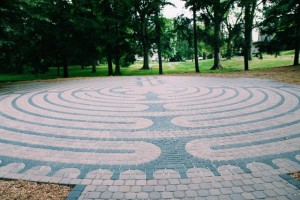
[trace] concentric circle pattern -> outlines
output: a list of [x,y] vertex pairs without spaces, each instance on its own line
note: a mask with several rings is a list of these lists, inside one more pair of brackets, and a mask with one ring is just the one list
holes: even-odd
[[172,170],[179,174],[180,178],[187,178],[193,168],[205,168],[215,176],[220,175],[220,167],[228,165],[235,165],[247,172],[249,163],[260,162],[274,166],[273,160],[286,158],[299,164],[300,142],[300,87],[256,79],[220,79],[193,77],[165,77],[136,77],[91,79],[51,83],[32,83],[8,86],[0,91],[0,166],[4,170],[13,168],[19,175],[32,170],[41,172],[39,167],[44,165],[43,176],[53,177],[65,169],[79,179],[87,179],[92,174],[100,170],[102,174],[108,174],[109,179],[119,179],[130,170],[152,180],[160,170]]

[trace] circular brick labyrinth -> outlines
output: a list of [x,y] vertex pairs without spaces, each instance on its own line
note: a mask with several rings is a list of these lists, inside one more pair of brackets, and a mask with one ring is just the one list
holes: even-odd
[[252,173],[251,165],[256,162],[265,164],[275,169],[279,167],[282,159],[287,159],[294,170],[299,170],[300,138],[300,87],[256,79],[221,79],[190,77],[165,77],[133,77],[92,79],[52,83],[34,83],[11,86],[0,90],[0,175],[4,177],[55,182],[90,184],[96,179],[120,180],[125,179],[141,179],[152,180],[170,178],[188,179],[198,174],[214,177],[220,176],[229,170],[227,166],[243,173]]

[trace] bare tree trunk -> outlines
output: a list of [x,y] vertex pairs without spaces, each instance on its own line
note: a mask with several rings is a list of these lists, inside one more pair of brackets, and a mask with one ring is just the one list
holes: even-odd
[[162,58],[161,51],[161,28],[159,18],[159,11],[156,11],[155,17],[156,19],[156,27],[157,39],[156,37],[157,43],[158,58],[159,66],[159,74],[163,74]]
[[22,56],[16,56],[16,69],[18,74],[23,74],[24,73],[23,64],[22,59],[23,61]]
[[228,39],[229,41],[227,43],[227,59],[229,59],[229,61],[232,57],[232,48],[231,41],[232,40]]
[[60,68],[61,62],[60,64],[59,59],[56,59],[57,71],[57,77],[61,76],[60,75]]
[[257,5],[257,0],[252,0],[250,3],[250,19],[249,24],[250,28],[249,32],[250,30],[249,45],[249,55],[248,59],[251,60],[253,60],[252,50],[253,42],[253,38],[252,40],[253,35],[252,34],[254,19],[255,12]]
[[148,70],[150,69],[149,64],[149,54],[148,43],[145,41],[143,45],[143,65],[142,70]]
[[[300,24],[299,20],[297,20],[296,30],[296,34],[295,49],[294,61],[293,64],[294,66],[299,65],[299,57],[300,41]],[[298,5],[298,9],[296,13],[294,14],[296,14],[295,19],[300,19],[299,18],[300,14],[300,8]]]
[[244,37],[245,37],[243,53],[244,53],[244,69],[245,71],[249,70],[249,54],[250,44],[250,40],[252,29],[250,16],[250,12],[251,8],[250,9],[251,4],[247,2],[247,4],[245,6],[245,24]]
[[64,60],[63,69],[63,78],[69,78],[68,68],[68,64],[67,60]]
[[222,67],[220,57],[220,31],[221,21],[219,18],[214,24],[214,41],[215,39],[214,44],[214,64],[212,68],[210,69],[213,70],[222,69]]
[[24,73],[23,66],[21,63],[17,63],[17,68],[18,74],[23,74]]
[[115,70],[114,75],[118,75],[116,76],[121,75],[120,64],[120,59],[119,54],[117,54],[115,60]]
[[149,46],[147,34],[148,34],[147,31],[146,23],[145,18],[142,23],[142,35],[143,39],[142,37],[143,53],[143,67],[140,69],[144,70],[148,70],[150,69],[149,64]]
[[159,68],[159,74],[163,74],[162,58],[161,53],[161,45],[159,40],[158,49],[158,54]]
[[196,18],[196,8],[194,4],[193,7],[193,28],[194,34],[193,32],[194,38],[194,53],[195,65],[195,69],[196,73],[199,73],[200,72],[198,58],[198,42],[197,33]]
[[294,66],[299,65],[299,54],[300,42],[299,38],[298,38],[295,44],[295,51],[294,60],[293,64]]
[[92,73],[96,73],[96,61],[93,61],[92,66]]
[[60,74],[60,65],[58,65],[57,68],[57,75],[59,78]]
[[112,76],[113,74],[113,67],[112,58],[110,54],[109,54],[107,58],[108,66],[108,76]]
[[119,58],[118,60],[117,58],[116,62],[114,75],[117,76],[121,75],[120,66]]
[[249,39],[249,44],[248,55],[248,59],[249,61],[253,60],[252,51],[253,40],[252,39],[252,26],[253,20],[251,23],[251,29]]

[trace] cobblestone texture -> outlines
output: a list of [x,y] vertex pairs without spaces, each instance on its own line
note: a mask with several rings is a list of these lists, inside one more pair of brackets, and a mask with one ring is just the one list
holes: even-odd
[[0,89],[0,178],[19,179],[33,181],[77,185],[67,199],[236,199],[300,199],[300,183],[287,174],[300,170],[300,90],[299,86],[258,79],[231,79],[188,77],[146,77],[99,78],[49,83],[45,82],[7,85]]

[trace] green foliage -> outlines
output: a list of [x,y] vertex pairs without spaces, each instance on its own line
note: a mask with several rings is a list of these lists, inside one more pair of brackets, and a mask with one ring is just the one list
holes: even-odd
[[[201,11],[201,18],[208,29],[213,28],[213,35],[205,35],[208,36],[211,42],[211,44],[214,50],[214,65],[213,63],[212,69],[218,69],[222,68],[220,57],[220,49],[222,45],[223,40],[221,32],[221,26],[222,22],[226,19],[226,16],[229,11],[230,7],[232,6],[235,1],[236,0],[204,0],[200,1],[194,0],[185,0],[186,2],[186,6],[189,7],[195,8],[197,10]],[[205,31],[201,33],[205,34]]]
[[163,23],[161,37],[162,55],[164,59],[168,60],[169,59],[174,55],[174,48],[176,32],[175,34],[174,31],[173,20],[168,19],[166,18],[162,18]]
[[261,33],[267,36],[265,41],[260,42],[260,50],[263,52],[267,52],[273,54],[278,54],[280,51],[290,49],[295,49],[295,54],[294,65],[299,64],[299,59],[300,37],[300,6],[298,0],[273,0],[265,4],[264,11],[264,15],[265,19],[261,25]]
[[192,20],[182,15],[174,19],[174,32],[176,33],[175,44],[175,49],[174,60],[178,60],[178,58],[183,57],[183,59],[192,59],[194,55],[193,36],[193,31]]
[[[142,67],[146,69],[149,65],[148,56],[158,51],[166,60],[174,57],[186,59],[190,59],[194,56],[193,47],[199,47],[201,53],[215,54],[214,58],[218,59],[220,49],[225,51],[223,40],[227,42],[228,48],[232,43],[232,48],[240,49],[241,43],[241,26],[228,28],[228,35],[224,31],[222,23],[227,21],[228,14],[235,0],[206,0],[202,1],[186,0],[186,7],[196,6],[198,16],[197,23],[199,44],[194,45],[192,20],[182,16],[173,20],[165,19],[161,14],[162,8],[169,3],[165,0],[126,0],[122,1],[116,0],[41,0],[37,1],[29,0],[2,0],[0,4],[0,73],[25,73],[28,79],[28,70],[32,73],[33,77],[49,77],[72,76],[75,67],[70,67],[70,74],[67,66],[78,65],[85,69],[81,73],[90,70],[87,66],[93,65],[92,71],[104,72],[110,75],[121,73],[121,66],[128,67],[134,60],[136,54],[144,55],[144,63]],[[295,0],[273,0],[265,10],[265,19],[263,31],[270,36],[270,42],[262,45],[267,52],[277,52],[283,49],[291,49],[292,41],[299,45],[299,3]],[[108,69],[104,70],[105,65],[96,68],[95,64],[100,61],[107,63]],[[50,66],[64,67],[58,70]],[[131,72],[124,70],[125,74]],[[157,69],[152,68],[152,73]],[[168,66],[168,62],[162,64]],[[241,2],[254,1],[249,0]]]

